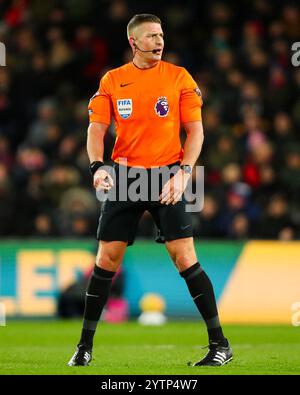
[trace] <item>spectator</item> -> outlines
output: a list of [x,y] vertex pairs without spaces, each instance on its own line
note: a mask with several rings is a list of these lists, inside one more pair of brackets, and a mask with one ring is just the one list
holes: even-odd
[[42,214],[37,215],[34,220],[34,229],[32,233],[33,236],[37,238],[48,238],[54,236],[55,234],[53,227],[53,222],[51,218],[48,214],[44,213],[40,213]]
[[219,238],[223,236],[221,231],[219,222],[220,220],[220,208],[219,204],[216,199],[210,195],[206,195],[204,199],[204,206],[201,212],[194,214],[194,223],[193,227],[194,227],[194,237],[210,238],[214,239],[215,238]]
[[250,237],[250,226],[248,218],[245,214],[240,213],[234,216],[230,225],[229,232],[229,237],[232,239],[240,240],[240,239],[244,240]]
[[298,202],[300,201],[300,145],[292,145],[294,146],[287,147],[287,151],[285,157],[285,165],[280,170],[279,174],[280,180],[283,186],[288,193],[289,191],[289,196],[291,200]]
[[294,228],[289,211],[287,202],[283,195],[275,194],[271,199],[270,203],[268,204],[266,213],[258,225],[258,233],[262,239],[293,239],[295,236]]

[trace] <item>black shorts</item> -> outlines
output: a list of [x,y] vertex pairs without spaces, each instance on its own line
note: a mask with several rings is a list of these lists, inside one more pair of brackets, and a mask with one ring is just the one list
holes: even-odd
[[[129,172],[130,168],[116,164],[113,167],[115,172],[114,187],[108,192],[106,200],[102,203],[101,212],[97,233],[97,239],[105,241],[123,241],[128,243],[128,247],[134,243],[138,224],[145,210],[149,211],[153,218],[157,227],[157,233],[156,242],[162,243],[177,239],[191,237],[193,236],[192,220],[191,213],[186,211],[185,207],[187,203],[183,196],[175,205],[168,205],[162,204],[151,196],[151,187],[149,182],[148,195],[146,201],[141,200],[135,201],[128,199],[120,198],[120,189],[118,179],[120,170]],[[127,188],[138,178],[127,178]],[[159,179],[159,194],[164,183]],[[179,163],[168,165],[169,168]],[[117,198],[111,199],[112,195]]]

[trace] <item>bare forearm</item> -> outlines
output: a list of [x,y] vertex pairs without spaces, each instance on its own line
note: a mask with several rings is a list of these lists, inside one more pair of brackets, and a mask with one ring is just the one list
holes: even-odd
[[184,146],[184,155],[181,164],[189,164],[192,168],[195,164],[201,152],[202,147],[204,138],[202,122],[190,122],[183,125],[187,133],[187,137]]
[[106,124],[100,123],[91,123],[88,128],[87,137],[87,151],[90,162],[97,161],[102,161],[103,163],[104,149],[104,136],[106,131],[108,127]]

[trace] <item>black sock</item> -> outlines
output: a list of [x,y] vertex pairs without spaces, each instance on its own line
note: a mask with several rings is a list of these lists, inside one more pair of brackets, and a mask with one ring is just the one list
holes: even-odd
[[83,327],[80,340],[78,345],[83,345],[89,349],[92,349],[93,345],[93,340],[97,325],[104,307],[108,299],[113,277],[115,274],[115,272],[108,271],[101,268],[95,265],[95,267],[88,284],[85,300],[85,307],[83,321]]
[[197,307],[205,322],[207,327],[209,340],[225,346],[227,346],[227,341],[224,337],[219,320],[217,306],[212,284],[210,280],[199,264],[199,261],[197,263],[180,273],[180,274],[185,280],[191,295]]

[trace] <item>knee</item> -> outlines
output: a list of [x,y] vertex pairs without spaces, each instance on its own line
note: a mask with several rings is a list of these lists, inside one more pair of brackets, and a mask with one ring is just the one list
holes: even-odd
[[110,271],[117,271],[117,270],[121,263],[122,257],[118,254],[112,251],[100,251],[97,256],[96,263],[97,266],[103,269]]
[[170,256],[178,270],[180,272],[187,269],[191,266],[196,263],[197,259],[193,244],[189,243],[191,242],[187,242],[185,243],[183,242],[179,244],[174,248],[169,249]]
[[188,269],[189,267],[195,263],[195,259],[191,259],[191,255],[190,251],[181,251],[176,254],[174,262],[178,270],[181,271]]

